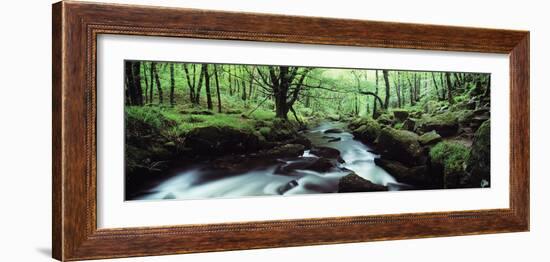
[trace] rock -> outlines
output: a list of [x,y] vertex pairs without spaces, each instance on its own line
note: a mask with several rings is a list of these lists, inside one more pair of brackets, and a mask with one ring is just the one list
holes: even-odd
[[277,189],[277,192],[282,195],[291,189],[299,185],[297,181],[295,180],[293,180],[281,186]]
[[325,158],[307,157],[303,157],[298,160],[289,162],[289,163],[278,166],[275,171],[275,174],[284,175],[294,175],[296,170],[308,170],[318,172],[326,172],[337,166],[336,161]]
[[342,133],[343,131],[342,129],[336,128],[331,128],[333,129],[328,129],[323,132],[325,133]]
[[299,144],[303,145],[306,149],[310,149],[312,145],[311,141],[309,139],[302,135],[296,135],[296,136],[286,141],[285,142],[285,143],[290,144]]
[[384,158],[396,160],[410,166],[426,163],[426,158],[418,140],[419,140],[418,135],[412,132],[404,130],[398,130],[387,127],[382,129],[378,138],[378,146]]
[[438,169],[442,170],[443,184],[445,188],[453,188],[466,187],[459,182],[465,179],[466,175],[464,168],[469,152],[469,148],[457,141],[441,141],[430,149],[430,162],[434,170]]
[[409,112],[407,110],[399,109],[395,109],[393,110],[394,118],[401,122],[407,119],[409,115]]
[[340,141],[343,139],[340,137],[337,137],[329,139],[326,141],[331,142],[335,142]]
[[279,157],[289,157],[287,158],[302,156],[304,152],[305,148],[305,146],[300,144],[286,144],[281,146],[273,148],[258,154],[261,157],[270,157],[274,158]]
[[428,188],[433,187],[434,181],[430,175],[427,165],[423,165],[408,167],[397,161],[389,160],[380,158],[376,158],[374,162],[379,166],[385,170],[390,174],[398,181],[402,183],[411,184],[420,187],[424,188]]
[[362,122],[362,125],[352,131],[352,133],[356,139],[357,139],[365,143],[374,143],[378,137],[381,129],[380,124],[374,120],[370,119],[369,119]]
[[255,151],[259,149],[259,138],[251,132],[241,130],[228,127],[221,127],[210,126],[206,127],[196,128],[190,131],[185,139],[185,146],[191,148],[194,153],[206,155],[222,155],[230,153],[243,153]]
[[416,121],[414,119],[408,118],[403,123],[403,129],[409,131],[414,131],[414,130],[416,126]]
[[361,177],[355,173],[351,173],[343,177],[339,180],[338,187],[338,193],[353,192],[367,192],[384,191],[388,191],[387,187],[381,185],[375,184],[368,180]]
[[443,137],[451,136],[456,134],[459,126],[457,117],[452,113],[443,113],[430,117],[424,118],[420,126],[420,130],[424,132],[429,132],[434,130]]
[[434,129],[433,131],[426,133],[419,137],[419,141],[421,145],[428,145],[437,143],[441,141],[442,139],[442,138]]
[[387,114],[382,114],[376,119],[378,123],[383,124],[381,125],[386,125],[390,126],[393,125],[393,119]]
[[471,150],[469,155],[466,161],[466,171],[469,174],[469,178],[464,182],[471,185],[475,187],[480,187],[484,180],[486,185],[490,186],[490,120],[488,120],[482,124],[475,133],[473,142]]
[[321,157],[332,159],[336,160],[341,163],[344,163],[344,161],[341,157],[341,154],[339,150],[333,148],[327,147],[315,147],[311,148],[310,153],[316,156]]

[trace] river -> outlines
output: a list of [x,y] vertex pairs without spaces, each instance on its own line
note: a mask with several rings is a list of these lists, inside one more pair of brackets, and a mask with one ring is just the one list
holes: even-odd
[[[313,146],[331,147],[339,150],[345,163],[339,164],[342,170],[321,173],[309,170],[299,170],[298,175],[275,175],[277,165],[266,167],[227,177],[218,175],[212,175],[210,171],[206,171],[205,165],[198,164],[192,168],[181,170],[175,175],[168,178],[133,200],[182,199],[230,198],[252,196],[309,194],[326,193],[334,193],[338,191],[338,180],[351,172],[344,169],[351,170],[360,176],[376,184],[388,186],[389,190],[399,190],[400,186],[393,177],[381,168],[375,165],[374,160],[377,155],[371,152],[369,147],[354,139],[351,133],[344,131],[340,133],[324,133],[330,129],[343,129],[345,123],[337,122],[325,122],[314,128],[306,131],[302,134],[311,141]],[[317,157],[306,150],[302,156],[295,159],[286,160],[281,165],[294,161],[301,161],[301,158]]]

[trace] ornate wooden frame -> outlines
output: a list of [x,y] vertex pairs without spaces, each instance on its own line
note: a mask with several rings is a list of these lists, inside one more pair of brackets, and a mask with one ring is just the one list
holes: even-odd
[[[529,32],[491,29],[304,17],[211,11],[187,9],[105,4],[66,1],[53,4],[53,139],[53,257],[62,261],[214,251],[400,239],[524,231],[529,231]],[[510,207],[506,209],[327,218],[240,223],[208,224],[140,228],[98,229],[96,224],[96,40],[98,34],[114,34],[183,37],[358,46],[497,53],[510,55]]]

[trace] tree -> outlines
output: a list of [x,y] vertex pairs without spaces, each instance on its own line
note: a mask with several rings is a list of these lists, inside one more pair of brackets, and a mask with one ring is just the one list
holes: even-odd
[[208,70],[208,66],[207,64],[203,64],[204,71],[205,87],[207,99],[207,108],[210,110],[214,109],[213,108],[212,100],[211,96],[210,81],[210,76]]
[[382,70],[383,74],[383,76],[385,83],[386,90],[385,95],[384,108],[388,108],[390,97],[390,85],[388,77],[388,71],[386,70]]
[[197,88],[195,95],[195,104],[198,105],[200,104],[200,95],[202,87],[203,79],[205,78],[206,72],[206,67],[207,66],[201,65],[201,74],[200,72]]
[[163,95],[160,78],[159,77],[158,70],[155,62],[152,62],[151,66],[154,74],[156,83],[159,100],[159,104],[163,104]]
[[438,88],[438,85],[435,77],[435,73],[433,72],[431,72],[433,82],[434,88],[435,86],[436,96],[438,100],[441,100],[440,95]]
[[146,72],[146,64],[144,63],[142,64],[143,78],[145,82],[145,88],[144,97],[145,103],[148,103],[148,95],[149,83]]
[[451,87],[452,89],[452,84],[449,71],[448,73],[447,71],[445,74],[447,86],[447,97],[449,104],[453,104],[454,102],[453,95],[452,97],[452,92]]
[[217,94],[218,106],[218,113],[221,113],[222,111],[222,105],[220,93],[219,77],[218,76],[217,66],[215,64],[214,66],[214,72],[216,87]]
[[193,80],[191,80],[190,75],[189,69],[187,64],[183,64],[183,67],[185,74],[189,90],[189,99],[192,104],[195,104],[195,74],[195,66],[193,63]]
[[[375,70],[375,94],[377,98],[378,96],[379,82],[378,71],[379,70]],[[376,118],[377,110],[377,99],[373,99],[373,118]],[[379,104],[382,106],[382,103]]]
[[175,88],[174,69],[174,63],[170,63],[170,102],[171,106],[174,106],[175,104],[174,90]]
[[[283,66],[267,66],[267,68],[263,68],[257,67],[256,71],[259,76],[259,82],[269,89],[275,100],[275,109],[277,118],[286,119],[289,111],[293,111],[294,114],[293,104],[298,100],[299,94],[303,86],[305,78],[311,69],[310,68],[306,68]],[[298,80],[294,81],[299,77]]]

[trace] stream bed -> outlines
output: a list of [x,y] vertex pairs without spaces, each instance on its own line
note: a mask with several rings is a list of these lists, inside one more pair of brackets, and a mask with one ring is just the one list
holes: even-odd
[[[162,181],[133,200],[182,199],[228,198],[254,196],[332,193],[338,192],[338,183],[341,178],[353,172],[362,177],[376,184],[387,186],[389,190],[399,190],[402,184],[397,183],[395,179],[383,169],[374,164],[374,159],[378,156],[366,145],[353,139],[353,135],[343,129],[345,123],[337,122],[325,122],[316,127],[303,132],[302,134],[311,141],[313,147],[329,147],[339,150],[344,163],[338,163],[338,169],[327,172],[318,172],[310,170],[297,170],[291,175],[284,175],[276,174],[277,168],[287,164],[317,157],[307,149],[301,157],[281,160],[279,164],[262,167],[238,174],[227,176],[220,174],[214,174],[207,168],[208,163],[199,163],[187,169],[172,171],[176,174]],[[337,132],[325,132],[328,130],[337,130]]]

